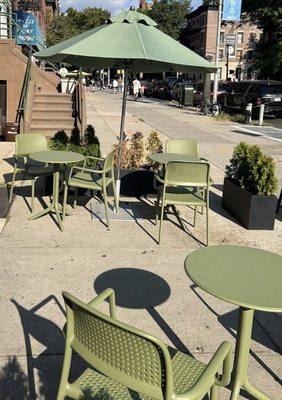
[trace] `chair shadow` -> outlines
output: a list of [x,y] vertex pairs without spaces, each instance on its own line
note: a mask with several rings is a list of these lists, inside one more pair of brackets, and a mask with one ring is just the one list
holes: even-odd
[[[20,317],[22,325],[26,349],[27,359],[27,376],[19,375],[22,381],[20,388],[19,397],[13,396],[7,398],[7,400],[20,400],[25,399],[32,400],[36,400],[39,395],[46,400],[52,400],[56,399],[60,379],[62,366],[65,343],[65,339],[62,330],[52,321],[38,314],[46,305],[54,303],[65,316],[65,312],[57,298],[52,294],[38,304],[30,309],[26,309],[15,300],[11,298],[11,301],[16,307]],[[86,365],[77,355],[73,359],[73,366],[71,369],[71,380],[76,379],[81,373],[85,369]],[[38,355],[33,352],[33,343],[38,343],[46,349]],[[35,376],[38,375],[38,389],[36,394]],[[5,384],[9,389],[10,382]],[[12,360],[12,366],[16,362]],[[28,397],[24,396],[28,393]]]
[[[218,320],[221,324],[227,331],[231,335],[236,339],[238,335],[232,331],[237,330],[239,313],[238,309],[227,313],[223,315],[218,314],[205,300],[201,294],[197,290],[197,285],[193,284],[190,287],[198,298],[207,308],[210,312],[216,316]],[[258,342],[271,349],[272,351],[279,352],[280,348],[279,341],[270,337],[269,335],[264,329],[260,320],[260,316],[264,313],[258,312],[255,313],[252,335],[252,339]],[[273,371],[265,363],[259,356],[259,355],[252,350],[250,350],[250,353],[255,360],[275,379],[278,383],[282,384],[281,378]],[[264,334],[268,337],[269,341],[264,341],[258,330],[262,330]],[[277,320],[274,316],[271,323],[269,320],[269,327],[273,323],[275,318],[275,324],[277,324]],[[249,398],[247,394],[245,394],[245,397]],[[281,318],[279,323],[280,324],[282,323]],[[281,332],[281,329],[276,331]],[[270,341],[271,347],[269,344]]]

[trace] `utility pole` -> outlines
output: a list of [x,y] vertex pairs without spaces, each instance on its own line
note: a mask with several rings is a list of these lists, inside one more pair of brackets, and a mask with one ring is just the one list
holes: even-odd
[[229,76],[229,46],[230,46],[228,42],[226,45],[226,81],[228,80]]
[[218,73],[219,53],[220,40],[221,22],[221,16],[222,10],[223,0],[219,0],[218,17],[217,36],[216,43],[215,60],[215,64],[217,68],[217,70],[215,74],[214,75],[214,80],[213,97],[213,101],[216,102],[217,100],[218,80]]

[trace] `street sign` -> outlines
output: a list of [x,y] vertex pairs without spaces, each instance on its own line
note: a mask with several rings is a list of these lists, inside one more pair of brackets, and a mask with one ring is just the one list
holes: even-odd
[[242,0],[224,0],[222,18],[222,20],[231,21],[240,21],[241,12],[241,8]]
[[235,58],[236,56],[236,35],[234,34],[226,34],[225,38],[225,42],[226,50],[228,53],[228,58]]

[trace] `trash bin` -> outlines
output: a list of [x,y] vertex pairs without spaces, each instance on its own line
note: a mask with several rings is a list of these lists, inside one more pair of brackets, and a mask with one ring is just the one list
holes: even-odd
[[19,127],[19,124],[15,122],[5,123],[4,125],[3,134],[6,138],[6,141],[13,142],[15,142],[15,136],[17,135]]
[[181,106],[192,106],[193,104],[193,94],[194,90],[193,86],[186,84],[181,84],[180,87],[180,93],[179,102]]

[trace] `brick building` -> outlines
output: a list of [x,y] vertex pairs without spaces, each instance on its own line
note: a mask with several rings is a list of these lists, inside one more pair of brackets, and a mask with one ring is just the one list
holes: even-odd
[[158,0],[140,0],[139,3],[139,8],[142,9],[151,9],[154,3],[157,3]]
[[[250,70],[248,66],[252,59],[254,49],[258,40],[260,39],[261,32],[256,26],[239,22],[228,22],[222,21],[220,36],[219,63],[219,75],[220,79],[226,79],[228,77],[232,79],[236,79],[236,68],[237,70],[237,78],[250,78]],[[213,5],[203,5],[187,15],[187,27],[182,31],[181,38],[181,42],[195,52],[213,62],[215,62],[215,54],[217,33],[218,13],[218,7]],[[228,72],[226,67],[227,58],[229,63]],[[198,76],[192,76],[191,79],[197,80]],[[227,57],[227,50],[230,55]]]

